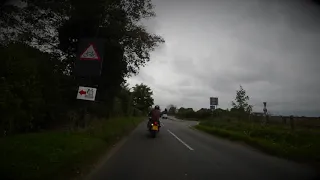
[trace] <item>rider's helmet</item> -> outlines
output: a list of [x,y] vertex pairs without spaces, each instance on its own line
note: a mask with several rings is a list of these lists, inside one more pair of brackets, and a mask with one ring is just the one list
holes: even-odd
[[159,106],[157,104],[154,109],[159,110],[160,110]]

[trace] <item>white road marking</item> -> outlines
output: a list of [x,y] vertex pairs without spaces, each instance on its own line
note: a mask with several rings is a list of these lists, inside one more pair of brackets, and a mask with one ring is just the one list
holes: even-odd
[[190,150],[192,151],[195,149],[192,148],[182,140],[178,137],[172,132],[170,130],[166,130],[172,135],[179,141],[184,145]]

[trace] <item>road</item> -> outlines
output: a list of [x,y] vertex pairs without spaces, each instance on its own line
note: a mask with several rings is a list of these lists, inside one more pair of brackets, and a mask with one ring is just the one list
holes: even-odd
[[307,166],[298,164],[264,154],[245,145],[218,138],[190,128],[188,127],[197,123],[196,122],[188,121],[162,120],[163,126],[161,131],[155,139],[151,138],[146,128],[146,123],[140,124],[127,139],[110,158],[88,176],[87,179],[100,180],[142,180],[146,179],[159,180],[231,180],[237,179],[254,180],[273,180],[277,179],[294,180],[315,180],[315,171]]

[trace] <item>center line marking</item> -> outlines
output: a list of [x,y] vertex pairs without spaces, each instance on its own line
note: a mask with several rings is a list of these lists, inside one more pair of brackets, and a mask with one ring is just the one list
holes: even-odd
[[178,137],[172,132],[170,130],[166,130],[179,141],[184,145],[190,150],[192,151],[195,149],[192,148],[182,140]]

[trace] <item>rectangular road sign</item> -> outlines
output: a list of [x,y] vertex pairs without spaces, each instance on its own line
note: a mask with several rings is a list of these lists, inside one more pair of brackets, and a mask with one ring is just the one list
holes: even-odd
[[214,106],[218,105],[218,97],[210,97],[210,106]]
[[85,100],[94,101],[95,101],[96,91],[98,90],[95,88],[89,87],[79,86],[79,87],[77,95],[77,99]]
[[99,77],[101,74],[105,44],[105,41],[101,39],[96,39],[93,38],[89,39],[81,39],[79,42],[77,56],[75,63],[74,72],[75,75],[79,77]]

